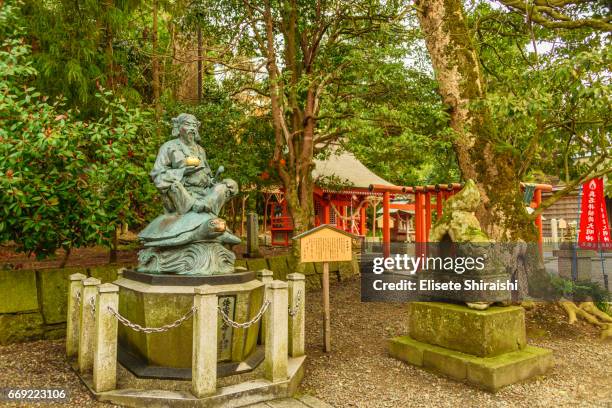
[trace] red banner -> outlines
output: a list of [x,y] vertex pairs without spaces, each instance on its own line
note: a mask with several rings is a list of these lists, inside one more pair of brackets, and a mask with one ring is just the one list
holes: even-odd
[[587,249],[612,249],[612,243],[610,235],[610,230],[607,215],[603,185],[603,178],[595,178],[583,184],[582,198],[581,203],[580,229],[578,239],[578,243],[579,247]]

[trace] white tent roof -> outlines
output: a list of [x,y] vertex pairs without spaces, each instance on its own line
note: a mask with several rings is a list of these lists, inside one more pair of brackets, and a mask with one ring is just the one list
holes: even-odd
[[315,164],[315,168],[312,173],[313,179],[316,180],[322,177],[332,177],[334,176],[343,182],[348,182],[357,188],[367,188],[372,184],[376,184],[389,186],[393,186],[393,184],[385,180],[374,173],[362,163],[351,153],[345,150],[341,153],[337,155],[337,148],[331,146],[331,155],[325,160],[314,160]]

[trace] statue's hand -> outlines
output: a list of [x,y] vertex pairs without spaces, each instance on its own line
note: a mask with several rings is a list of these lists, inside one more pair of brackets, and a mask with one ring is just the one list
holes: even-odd
[[204,204],[200,202],[196,202],[193,206],[192,209],[194,212],[203,213],[211,213],[211,209],[209,208]]
[[198,172],[206,168],[203,166],[199,166],[199,165],[197,166],[189,166],[185,167],[184,175],[185,174],[190,175]]

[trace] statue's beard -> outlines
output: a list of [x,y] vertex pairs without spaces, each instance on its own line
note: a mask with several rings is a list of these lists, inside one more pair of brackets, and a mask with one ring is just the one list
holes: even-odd
[[191,133],[187,133],[183,135],[184,141],[188,144],[194,144],[200,141],[201,140],[198,134]]

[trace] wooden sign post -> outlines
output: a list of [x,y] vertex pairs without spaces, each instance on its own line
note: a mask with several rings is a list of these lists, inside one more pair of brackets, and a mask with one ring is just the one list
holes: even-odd
[[323,273],[322,280],[323,302],[324,317],[323,321],[324,347],[325,352],[331,352],[331,333],[330,312],[329,289],[329,262],[333,262],[348,261],[352,260],[352,240],[358,237],[330,225],[324,224],[303,233],[293,238],[299,240],[300,248],[300,262],[323,262]]

